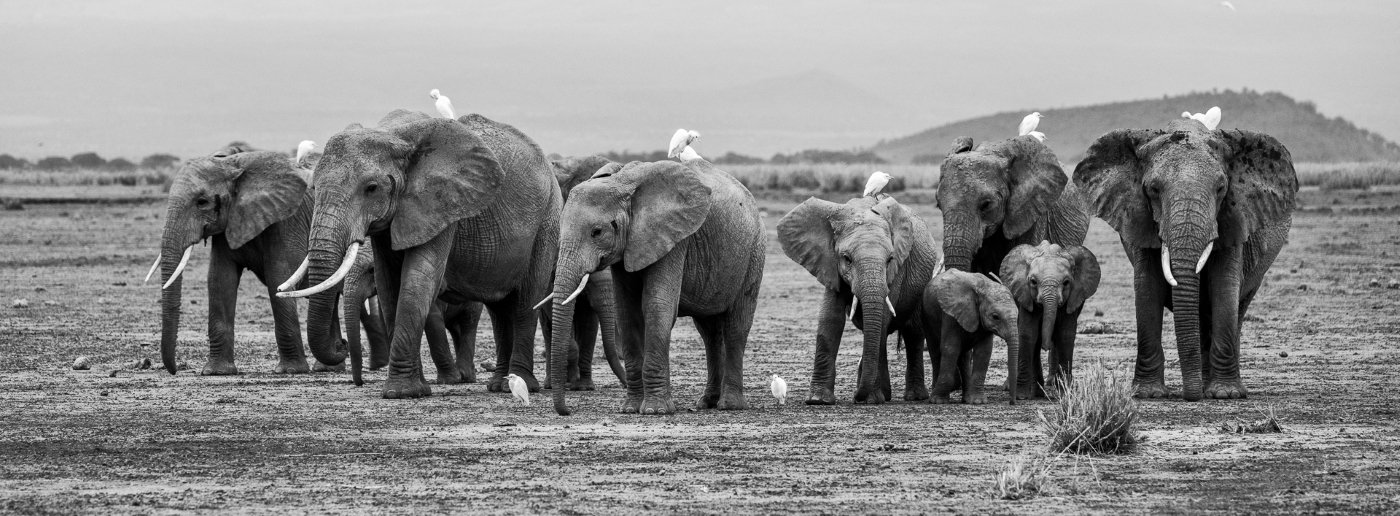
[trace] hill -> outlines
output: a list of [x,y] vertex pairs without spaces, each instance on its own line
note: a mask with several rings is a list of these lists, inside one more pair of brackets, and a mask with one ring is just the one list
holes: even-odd
[[[1279,92],[1246,91],[1196,92],[1178,96],[1058,109],[1039,109],[1045,116],[1038,129],[1048,135],[1047,143],[1063,162],[1072,163],[1079,161],[1093,140],[1112,129],[1159,127],[1184,111],[1203,112],[1212,106],[1220,106],[1223,113],[1221,128],[1236,128],[1260,131],[1273,135],[1286,145],[1297,162],[1346,162],[1392,160],[1400,159],[1400,146],[1339,117],[1330,118],[1318,112],[1311,102],[1295,100]],[[954,138],[971,135],[976,142],[1013,137],[1020,121],[1031,109],[1002,113],[951,123],[897,139],[878,142],[871,150],[895,164],[932,159],[939,163]]]

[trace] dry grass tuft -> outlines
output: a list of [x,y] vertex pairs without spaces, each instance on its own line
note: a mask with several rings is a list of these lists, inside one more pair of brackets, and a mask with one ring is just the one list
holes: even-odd
[[996,491],[1000,498],[1006,500],[1021,500],[1034,497],[1042,493],[1049,487],[1053,465],[1049,459],[1042,455],[1023,454],[1010,460],[998,475],[996,486]]
[[1134,397],[1135,390],[1129,377],[1116,375],[1101,364],[1086,366],[1075,373],[1072,383],[1059,386],[1056,406],[1047,415],[1045,411],[1038,412],[1044,431],[1049,438],[1049,450],[1053,453],[1067,452],[1085,454],[1120,454],[1132,452],[1138,441],[1134,427],[1140,415],[1138,404]]
[[1219,430],[1223,433],[1232,433],[1237,434],[1252,433],[1282,433],[1282,428],[1274,413],[1273,407],[1271,405],[1266,413],[1261,411],[1262,419],[1251,423],[1239,419],[1223,422]]

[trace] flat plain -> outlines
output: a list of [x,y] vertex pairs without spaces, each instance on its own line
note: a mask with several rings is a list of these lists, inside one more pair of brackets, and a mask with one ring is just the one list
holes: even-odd
[[[894,402],[878,406],[852,404],[859,333],[848,327],[838,363],[838,406],[805,407],[820,286],[782,253],[772,233],[778,219],[802,197],[763,200],[769,239],[765,278],[746,358],[746,387],[751,411],[683,411],[667,418],[617,414],[623,392],[598,358],[598,391],[568,394],[575,416],[556,416],[543,392],[526,408],[477,384],[434,386],[433,397],[416,400],[381,400],[382,371],[368,373],[366,386],[354,387],[346,374],[276,375],[271,316],[262,286],[245,274],[238,305],[238,377],[198,377],[206,353],[205,249],[196,249],[188,271],[179,355],[192,369],[176,374],[130,367],[135,359],[158,358],[158,286],[140,281],[157,251],[163,202],[29,204],[0,217],[0,512],[133,513],[184,511],[312,512],[631,513],[647,510],[687,513],[1051,513],[1241,512],[1250,513],[1400,512],[1400,408],[1395,397],[1400,360],[1400,289],[1387,288],[1400,277],[1400,192],[1304,190],[1289,243],[1273,267],[1243,329],[1242,372],[1250,397],[1234,401],[1141,401],[1141,447],[1130,456],[1056,457],[1045,493],[1027,500],[1001,500],[994,487],[997,474],[1011,458],[1046,447],[1036,412],[1050,409],[1048,400],[1008,405],[1006,391],[990,387],[990,403],[980,406]],[[1102,325],[1107,332],[1079,335],[1076,365],[1098,363],[1130,375],[1135,348],[1130,270],[1114,231],[1095,219],[1087,244],[1103,263],[1103,282],[1079,323]],[[672,370],[678,405],[687,408],[699,394],[704,374],[703,349],[691,323],[683,319],[672,339]],[[1221,433],[1223,422],[1256,420],[1272,409],[1283,433]],[[910,191],[896,196],[916,208],[938,239],[942,222],[928,192]],[[794,404],[779,407],[766,391],[770,372],[787,378]],[[1166,346],[1168,387],[1181,386],[1173,345]],[[993,355],[989,385],[1005,379],[1004,350]],[[492,333],[482,324],[476,363],[488,360]],[[76,372],[69,367],[78,355],[92,358],[92,370]],[[891,360],[897,393],[904,361]]]

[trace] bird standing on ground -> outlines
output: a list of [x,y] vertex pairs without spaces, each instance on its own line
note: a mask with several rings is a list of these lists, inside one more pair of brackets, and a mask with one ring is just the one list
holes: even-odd
[[300,167],[303,165],[305,159],[315,147],[315,142],[311,140],[302,140],[299,144],[297,148],[294,163],[295,166]]
[[525,406],[530,406],[529,391],[528,386],[524,380],[517,375],[513,374],[506,375],[506,379],[513,397],[521,402]]
[[436,100],[435,105],[438,112],[444,117],[450,119],[457,119],[456,115],[450,100],[447,96],[441,94],[438,89],[432,89],[430,92],[430,97]]
[[869,178],[863,192],[863,197],[870,197],[879,194],[891,179],[890,175],[881,171],[876,171]]
[[686,151],[695,152],[688,148],[690,144],[700,139],[700,134],[692,130],[678,129],[672,136],[668,150],[668,158],[675,158],[680,156]]
[[1044,116],[1038,112],[1034,112],[1024,117],[1019,126],[1018,131],[1018,136],[1024,136],[1029,134],[1036,129],[1040,120]]
[[773,395],[777,400],[779,405],[785,405],[787,396],[787,384],[783,379],[775,374],[771,376],[770,388]]

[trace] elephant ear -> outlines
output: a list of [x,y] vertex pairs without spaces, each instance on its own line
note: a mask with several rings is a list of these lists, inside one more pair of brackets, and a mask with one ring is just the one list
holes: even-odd
[[410,111],[402,108],[391,111],[378,121],[377,126],[382,129],[387,129],[419,121],[432,119],[433,118],[421,112]]
[[1051,150],[1031,136],[1022,136],[988,147],[988,152],[1007,160],[1007,183],[1009,190],[1006,216],[1003,222],[1003,232],[1009,237],[1015,237],[1027,231],[1053,207],[1063,191],[1068,179],[1057,158]]
[[980,319],[978,306],[979,298],[976,288],[976,274],[955,270],[947,270],[933,278],[930,285],[934,292],[935,298],[944,312],[953,317],[964,330],[970,332],[975,331],[980,328]]
[[891,231],[891,237],[896,257],[901,264],[909,257],[916,238],[916,232],[913,213],[907,208],[900,204],[893,197],[887,197],[872,208],[873,212],[883,217],[887,222]]
[[1069,258],[1071,265],[1071,274],[1074,280],[1066,301],[1065,312],[1071,312],[1079,310],[1087,299],[1095,294],[1099,285],[1101,277],[1099,264],[1094,254],[1086,247],[1075,245],[1071,245],[1063,247],[1063,254]]
[[551,161],[553,172],[566,202],[572,189],[580,183],[587,180],[602,168],[612,162],[605,157],[597,155],[582,157],[573,157]]
[[811,197],[786,214],[779,222],[777,228],[777,236],[784,254],[807,270],[828,290],[839,290],[841,282],[835,248],[835,236],[831,221],[840,208],[839,204]]
[[241,152],[225,158],[214,158],[224,166],[231,168],[237,176],[233,185],[234,196],[225,234],[230,248],[238,249],[273,224],[290,217],[307,201],[306,194],[308,186],[302,176],[291,165],[286,156],[275,152]]
[[1023,244],[1012,249],[1002,261],[999,270],[1000,277],[1019,306],[1024,309],[1033,309],[1035,302],[1036,292],[1030,285],[1029,276],[1030,264],[1033,259],[1043,254],[1041,247]]
[[634,272],[651,265],[668,253],[682,240],[695,233],[705,221],[711,208],[711,191],[694,171],[678,163],[668,162],[629,165],[613,175],[633,186],[630,201],[630,229],[623,259],[627,272]]
[[1270,135],[1242,130],[1216,131],[1229,149],[1225,154],[1225,171],[1230,184],[1221,207],[1219,232],[1222,243],[1240,244],[1259,229],[1279,223],[1293,211],[1299,184],[1290,153],[1284,145]]
[[503,172],[495,154],[463,124],[453,120],[430,118],[411,122],[392,128],[391,132],[408,143],[394,152],[406,162],[403,192],[398,197],[398,206],[390,230],[392,249],[397,251],[421,245],[445,230],[449,224],[479,214],[492,203],[492,197],[500,188]]
[[1143,191],[1142,180],[1145,169],[1138,155],[1138,147],[1164,133],[1160,130],[1132,129],[1119,129],[1101,136],[1089,148],[1085,157],[1074,169],[1074,182],[1089,199],[1095,214],[1116,230],[1124,241],[1136,247],[1158,247],[1160,242],[1149,201]]

